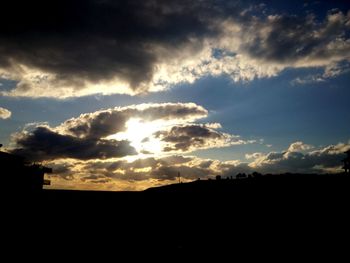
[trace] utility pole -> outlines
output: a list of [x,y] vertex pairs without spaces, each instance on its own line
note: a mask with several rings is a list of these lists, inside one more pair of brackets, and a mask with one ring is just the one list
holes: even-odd
[[178,179],[179,183],[181,183],[181,179],[180,172],[178,172]]

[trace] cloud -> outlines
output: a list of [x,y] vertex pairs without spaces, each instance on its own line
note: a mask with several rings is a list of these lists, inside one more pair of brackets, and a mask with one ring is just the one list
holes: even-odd
[[38,126],[31,133],[23,132],[19,133],[12,138],[16,141],[17,148],[12,150],[12,153],[24,156],[33,161],[38,161],[65,158],[72,158],[84,160],[91,159],[103,159],[115,157],[122,157],[136,154],[135,149],[130,145],[128,141],[121,141],[85,138],[82,139],[68,135],[63,135],[51,130],[49,127],[42,126]]
[[246,154],[245,153],[245,158],[248,159],[256,159],[261,157],[265,155],[264,154],[259,152],[255,152],[257,153],[248,154],[250,153]]
[[66,188],[75,187],[82,189],[89,189],[130,190],[142,190],[154,186],[174,183],[177,179],[179,173],[183,182],[195,180],[199,178],[204,179],[213,178],[219,174],[225,177],[234,177],[239,173],[243,173],[250,174],[256,171],[263,173],[283,173],[287,172],[314,173],[332,173],[341,171],[341,161],[344,157],[344,152],[350,148],[350,144],[346,143],[340,143],[335,145],[331,145],[315,150],[308,149],[303,153],[296,151],[295,145],[301,145],[301,142],[292,143],[288,148],[293,151],[286,150],[281,152],[257,153],[248,156],[254,159],[250,162],[243,162],[239,160],[223,161],[208,159],[204,159],[193,156],[172,155],[163,157],[152,157],[137,159],[132,161],[128,160],[113,159],[105,160],[88,160],[84,161],[63,159],[46,162],[46,165],[54,168],[51,178],[56,182],[56,187],[62,187]]
[[323,73],[311,74],[304,77],[298,77],[290,82],[293,85],[301,85],[320,82],[325,82],[331,79],[333,79],[339,76],[347,73],[350,72],[350,63],[348,62],[343,62],[341,63],[331,64],[327,66],[323,69]]
[[319,149],[311,151],[312,147],[301,142],[291,143],[287,151],[280,152],[272,152],[262,155],[249,164],[250,168],[256,169],[262,172],[273,173],[295,172],[306,173],[338,172],[340,173],[342,165],[341,161],[345,156],[344,152],[350,148],[350,144],[340,143],[336,145],[332,145]]
[[10,118],[12,113],[10,112],[12,111],[7,110],[7,109],[0,107],[0,119],[6,119]]
[[[1,41],[1,56],[0,65],[3,70],[2,75],[9,78],[19,81],[15,90],[10,94],[16,96],[50,96],[61,97],[78,96],[95,93],[141,93],[149,90],[151,86],[157,86],[155,76],[162,64],[173,57],[171,54],[180,52],[183,47],[200,45],[203,37],[214,33],[207,22],[209,10],[212,15],[219,12],[210,11],[214,4],[209,1],[189,3],[185,1],[177,1],[170,3],[163,1],[118,1],[104,0],[81,1],[55,0],[49,5],[42,3],[4,3],[3,10],[10,14],[16,13],[25,24],[20,22],[8,23],[6,16],[2,16],[0,23],[5,25],[0,32],[3,37]],[[38,94],[34,92],[39,90],[44,93]],[[18,44],[25,42],[25,46]]]
[[[131,188],[134,190],[142,190],[154,186],[168,184],[177,181],[179,173],[183,182],[194,181],[192,180],[214,178],[218,173],[225,177],[230,177],[242,172],[250,173],[254,170],[245,163],[238,161],[228,161],[222,162],[217,160],[203,159],[193,156],[172,155],[158,158],[153,157],[134,160],[136,161],[118,160],[90,160],[86,161],[66,160],[55,160],[44,163],[48,166],[54,167],[53,174],[49,177],[56,182],[56,186],[65,188],[76,187],[80,189],[93,189],[126,190]],[[69,172],[66,171],[69,167]]]
[[315,148],[311,145],[305,144],[303,142],[299,141],[292,143],[289,147],[287,151],[290,152],[301,152],[309,150]]
[[12,141],[14,146],[11,152],[25,156],[29,159],[37,161],[70,158],[83,160],[119,158],[131,155],[146,156],[163,155],[170,151],[180,151],[184,152],[213,147],[222,147],[237,144],[249,143],[236,136],[216,131],[221,126],[217,123],[211,124],[195,124],[191,122],[208,116],[208,111],[201,106],[193,103],[158,103],[153,104],[143,104],[112,108],[84,114],[66,121],[55,127],[51,127],[46,123],[28,123],[23,130],[12,135]]
[[250,56],[267,61],[298,66],[323,65],[327,65],[331,62],[340,58],[348,58],[349,54],[350,44],[344,33],[350,29],[346,25],[350,18],[339,11],[333,11],[327,15],[326,20],[320,23],[316,22],[315,18],[312,14],[304,17],[281,15],[269,15],[266,20],[262,23],[258,20],[250,25],[255,27],[253,32],[258,34],[251,36],[252,31],[246,31],[247,37],[254,37],[246,42],[244,48]]
[[44,163],[48,166],[55,168],[51,177],[62,185],[64,182],[68,186],[75,183],[81,187],[83,182],[86,187],[94,187],[95,184],[101,184],[102,181],[106,181],[106,183],[118,183],[122,185],[137,185],[138,189],[142,189],[146,186],[150,187],[159,184],[166,184],[171,182],[177,178],[179,172],[183,181],[190,181],[199,178],[206,178],[213,177],[215,173],[214,168],[209,165],[200,165],[205,162],[212,164],[214,161],[206,160],[202,160],[192,156],[171,155],[171,156],[157,158],[153,157],[134,160],[136,161],[118,160],[108,160],[104,161],[96,160],[83,161],[69,160],[55,160]]
[[323,20],[316,20],[312,14],[301,16],[270,13],[265,6],[258,5],[250,6],[239,1],[171,1],[118,1],[104,0],[81,1],[55,0],[50,4],[6,2],[2,8],[9,14],[16,13],[25,23],[19,22],[8,23],[9,19],[5,15],[0,17],[0,22],[3,26],[0,30],[0,76],[5,79],[15,80],[17,84],[13,90],[1,92],[7,96],[22,96],[37,97],[44,96],[62,98],[100,93],[105,94],[123,93],[130,94],[138,94],[163,90],[179,83],[192,83],[201,77],[209,75],[214,76],[227,75],[235,81],[249,81],[255,78],[276,76],[281,70],[290,67],[324,67],[349,59],[350,43],[349,36],[349,13],[345,14],[338,10],[331,10]]
[[127,121],[132,118],[139,118],[145,121],[151,121],[158,120],[184,122],[191,121],[201,118],[206,117],[208,113],[207,110],[200,106],[193,103],[163,103],[161,104],[143,104],[124,107],[118,107],[110,109],[98,111],[93,113],[89,113],[83,114],[76,118],[69,119],[56,128],[60,132],[73,135],[82,138],[99,138],[114,134],[118,132],[125,131]]
[[242,140],[239,140],[237,136],[235,136],[224,133],[219,132],[215,130],[218,126],[214,125],[210,125],[190,124],[191,125],[173,126],[168,130],[158,132],[154,134],[156,138],[160,138],[161,141],[166,142],[163,149],[165,152],[176,151],[183,151],[181,152],[190,151],[196,149],[201,149],[217,147],[222,147],[229,146],[235,144],[242,144],[246,143]]

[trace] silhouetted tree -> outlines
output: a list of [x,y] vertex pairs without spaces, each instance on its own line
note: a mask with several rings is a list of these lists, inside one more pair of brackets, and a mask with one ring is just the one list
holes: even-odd
[[255,170],[252,174],[253,177],[256,178],[260,177],[263,175],[257,172]]
[[248,178],[246,177],[248,176],[244,173],[240,173],[236,175],[236,179]]

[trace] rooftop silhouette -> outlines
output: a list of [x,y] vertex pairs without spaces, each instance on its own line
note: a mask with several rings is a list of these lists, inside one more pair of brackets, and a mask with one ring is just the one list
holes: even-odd
[[343,168],[346,174],[347,172],[347,174],[350,173],[350,150],[346,151],[345,154],[347,154],[347,157],[341,161],[344,163]]
[[[52,173],[52,169],[36,163],[27,162],[24,157],[12,154],[6,152],[0,151],[0,169],[2,177],[1,181],[3,185],[2,189],[11,189],[17,191],[40,191],[43,189],[43,185],[51,184],[49,180],[44,179],[44,175],[47,173]],[[2,147],[1,143],[0,147]]]

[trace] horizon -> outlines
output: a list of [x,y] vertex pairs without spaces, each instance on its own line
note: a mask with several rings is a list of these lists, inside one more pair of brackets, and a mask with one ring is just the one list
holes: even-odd
[[[29,161],[38,162],[54,170],[47,178],[51,180],[50,189],[136,191],[177,182],[179,172],[183,181],[205,180],[220,175],[224,178],[241,173],[281,174],[285,173],[316,174],[336,174],[343,171],[341,161],[350,147],[350,88],[350,3],[346,1],[228,1],[175,1],[171,3],[160,1],[81,1],[55,0],[49,3],[42,2],[14,4],[6,1],[2,8],[0,36],[0,142],[4,151],[23,156]],[[23,19],[7,23],[8,16],[13,14]]]

